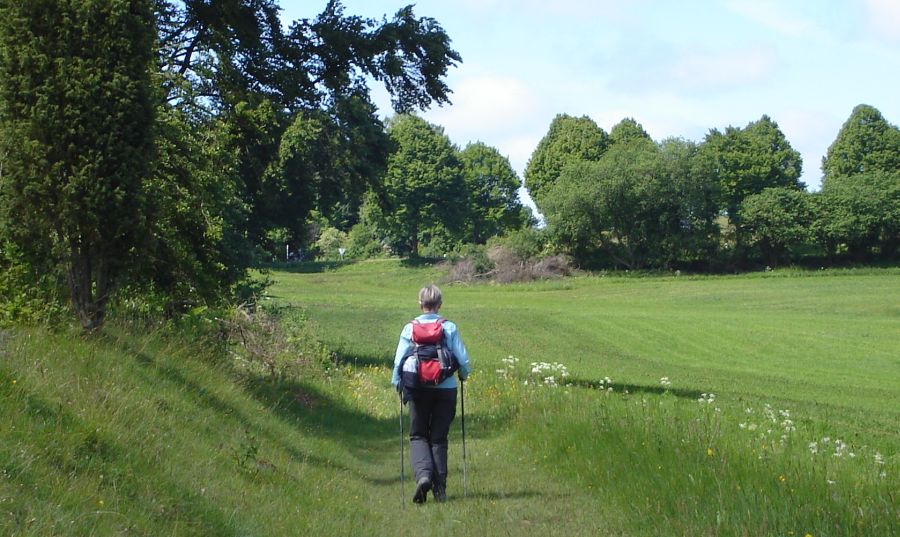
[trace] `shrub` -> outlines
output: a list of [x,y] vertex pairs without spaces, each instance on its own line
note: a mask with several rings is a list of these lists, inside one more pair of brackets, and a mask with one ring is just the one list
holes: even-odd
[[451,256],[451,265],[448,276],[448,280],[452,282],[460,281],[464,282],[468,282],[488,274],[494,269],[494,263],[490,258],[484,246],[468,244],[463,246]]
[[385,256],[388,251],[385,247],[383,240],[379,235],[376,227],[372,225],[361,222],[353,226],[350,230],[347,236],[347,256],[354,259],[367,259]]
[[482,247],[469,247],[467,252],[452,264],[447,279],[452,282],[467,282],[479,279],[485,279],[500,283],[525,282],[543,279],[555,278],[570,275],[572,270],[569,258],[563,255],[540,257],[524,258],[511,248],[502,244],[496,244],[486,250]]
[[333,227],[326,227],[321,230],[318,238],[315,243],[315,247],[319,254],[319,259],[332,261],[342,259],[340,249],[345,247],[348,242],[348,237],[346,233]]
[[572,273],[572,269],[570,261],[568,257],[559,253],[558,255],[550,256],[543,259],[534,264],[531,271],[534,279],[546,279],[567,276]]
[[287,376],[296,375],[299,370],[314,364],[327,364],[330,360],[330,353],[318,340],[314,323],[307,319],[299,310],[280,308],[253,308],[239,305],[223,321],[223,329],[227,342],[236,361],[251,371],[276,376]]

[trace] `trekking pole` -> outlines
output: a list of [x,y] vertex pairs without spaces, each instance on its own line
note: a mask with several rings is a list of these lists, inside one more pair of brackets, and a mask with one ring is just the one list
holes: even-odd
[[403,404],[402,393],[399,393],[399,407],[400,439],[400,478],[401,508],[405,508],[405,488],[404,484],[405,480],[404,462],[404,438],[403,429],[404,431],[403,422]]
[[467,497],[467,463],[466,452],[465,429],[465,405],[464,388],[465,382],[460,379],[461,409],[461,423],[462,439],[463,461],[464,492],[464,497]]

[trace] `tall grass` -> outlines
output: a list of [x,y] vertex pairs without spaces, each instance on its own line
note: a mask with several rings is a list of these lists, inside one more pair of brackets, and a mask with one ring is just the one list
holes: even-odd
[[636,534],[673,535],[892,535],[898,531],[897,460],[865,445],[852,445],[838,438],[821,437],[810,419],[770,405],[755,408],[717,399],[714,393],[688,394],[668,390],[669,381],[661,379],[662,393],[628,393],[608,378],[593,389],[567,387],[565,378],[548,381],[550,371],[533,366],[530,376],[507,365],[499,371],[498,400],[524,400],[513,434],[527,464],[551,469],[558,478],[590,492],[599,503],[631,514],[627,527]]

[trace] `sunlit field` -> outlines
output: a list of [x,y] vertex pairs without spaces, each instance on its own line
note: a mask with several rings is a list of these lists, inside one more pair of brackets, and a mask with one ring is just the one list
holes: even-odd
[[[889,535],[897,528],[896,477],[900,414],[900,279],[896,270],[851,271],[787,271],[738,276],[705,277],[609,275],[518,285],[445,285],[444,315],[458,323],[477,368],[469,384],[472,434],[491,436],[474,451],[515,453],[526,468],[545,469],[554,481],[593,498],[596,517],[586,517],[600,530],[611,511],[625,517],[620,526],[639,533],[828,535],[870,532]],[[321,324],[325,339],[344,364],[388,366],[400,326],[415,313],[417,287],[444,277],[439,268],[401,268],[396,262],[384,261],[349,266],[317,274],[277,274],[272,299],[298,305]],[[514,463],[511,476],[497,477],[488,464],[490,486],[502,496],[504,479],[523,479]],[[548,478],[528,485],[540,490]],[[514,449],[496,447],[511,439]]]
[[[771,535],[775,536],[896,535],[898,531],[900,380],[900,272],[893,270],[790,272],[714,277],[607,275],[508,286],[442,284],[442,268],[377,261],[328,268],[311,264],[273,273],[270,301],[292,339],[305,341],[302,354],[284,359],[301,365],[267,372],[210,339],[216,319],[199,316],[194,323],[142,331],[116,321],[102,338],[24,328],[2,333],[0,350],[0,534],[16,536],[61,535],[421,535],[421,531],[459,535]],[[442,285],[446,301],[442,313],[457,322],[476,368],[465,388],[467,461],[463,466],[461,419],[452,428],[448,503],[413,506],[409,469],[400,483],[399,399],[389,385],[389,364],[401,326],[415,314],[417,288],[433,280]]]

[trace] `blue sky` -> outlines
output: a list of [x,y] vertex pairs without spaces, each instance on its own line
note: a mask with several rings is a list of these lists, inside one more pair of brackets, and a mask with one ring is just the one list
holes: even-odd
[[[876,107],[893,124],[900,122],[900,0],[685,0],[681,1],[621,0],[421,0],[415,3],[415,15],[436,18],[447,32],[464,61],[447,76],[454,104],[426,111],[422,117],[441,126],[456,145],[482,140],[508,157],[521,178],[530,155],[556,114],[587,115],[607,131],[624,117],[633,117],[657,140],[672,136],[701,141],[711,128],[742,127],[766,114],[777,122],[791,144],[803,157],[803,179],[813,191],[821,185],[820,160],[854,107],[862,102]],[[385,0],[343,0],[347,13],[379,19],[412,2]],[[313,17],[324,7],[325,2],[281,0],[284,19]],[[379,87],[372,94],[384,115],[390,115],[389,99]]]

